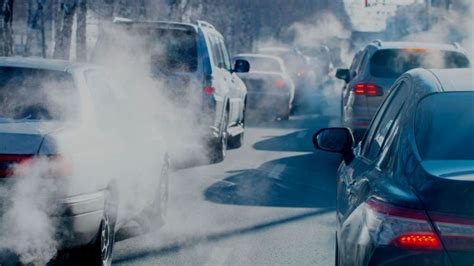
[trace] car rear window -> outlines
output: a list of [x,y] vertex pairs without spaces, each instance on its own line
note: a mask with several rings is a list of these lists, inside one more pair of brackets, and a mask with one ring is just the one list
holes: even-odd
[[411,69],[416,68],[466,68],[470,65],[469,60],[463,53],[452,51],[443,51],[432,49],[384,49],[376,52],[370,60],[370,72],[372,76],[382,78],[396,78],[405,72]]
[[281,68],[280,64],[277,60],[269,58],[249,57],[244,58],[250,63],[250,72],[260,71],[271,72],[278,72],[280,73],[284,71]]
[[472,145],[474,138],[474,92],[450,92],[431,95],[425,98],[419,103],[416,113],[415,132],[416,142],[421,156],[423,160],[474,160],[474,145]]
[[71,75],[65,72],[13,67],[0,67],[0,122],[16,120],[63,120],[72,118],[76,116],[78,103],[77,92]]
[[198,62],[197,36],[195,30],[177,29],[164,29],[140,25],[129,25],[106,30],[105,35],[100,39],[95,52],[95,56],[103,58],[107,58],[111,56],[119,56],[129,61],[139,62],[146,61],[150,63],[152,71],[189,72],[193,72],[197,70]]

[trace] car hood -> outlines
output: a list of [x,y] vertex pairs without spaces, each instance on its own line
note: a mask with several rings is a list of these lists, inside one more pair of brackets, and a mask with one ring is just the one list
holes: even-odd
[[61,122],[51,122],[23,121],[21,122],[14,122],[0,123],[0,154],[16,154],[31,155],[37,153],[42,143],[45,136],[60,129],[63,125]]
[[474,209],[473,205],[474,199],[474,160],[468,160],[464,161],[458,160],[429,160],[421,162],[412,180],[413,187],[418,196],[422,201],[428,212],[433,212],[450,213],[474,217]]

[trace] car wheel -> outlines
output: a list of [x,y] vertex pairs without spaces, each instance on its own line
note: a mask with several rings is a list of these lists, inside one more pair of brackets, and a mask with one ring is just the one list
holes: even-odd
[[80,256],[79,261],[83,262],[80,264],[89,265],[99,265],[108,266],[112,264],[112,260],[113,250],[115,239],[116,206],[117,202],[110,197],[106,197],[105,209],[100,224],[98,232],[94,243],[82,248],[79,252]]
[[227,110],[224,114],[223,125],[223,127],[221,131],[221,135],[211,149],[209,153],[210,163],[218,163],[224,160],[227,151],[228,137],[227,129],[228,123],[228,114]]
[[287,106],[284,112],[282,112],[284,113],[280,115],[276,118],[279,120],[289,120],[290,114],[290,108],[291,107]]
[[243,118],[241,122],[242,127],[244,130],[244,132],[243,132],[237,136],[230,138],[229,137],[228,148],[235,149],[240,148],[242,145],[244,141],[245,125],[245,110],[244,108],[243,114]]
[[140,224],[141,229],[146,232],[151,232],[156,230],[160,228],[164,225],[168,207],[169,189],[169,179],[170,165],[168,156],[166,156],[164,164],[160,174],[160,180],[153,200],[151,205],[143,211],[139,217],[135,220]]
[[337,232],[336,231],[335,244],[335,266],[339,266],[340,265],[339,260],[338,244],[337,236]]

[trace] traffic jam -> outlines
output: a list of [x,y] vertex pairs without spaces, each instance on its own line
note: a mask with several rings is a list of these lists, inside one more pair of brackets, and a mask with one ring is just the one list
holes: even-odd
[[263,1],[154,0],[132,1],[98,0],[0,0],[0,258],[0,265],[413,265],[474,265],[474,70],[471,62],[474,49],[474,4],[469,0],[417,0]]

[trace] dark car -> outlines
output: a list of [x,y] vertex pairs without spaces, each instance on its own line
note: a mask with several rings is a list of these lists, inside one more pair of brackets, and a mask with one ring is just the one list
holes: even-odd
[[161,91],[176,105],[178,110],[188,111],[194,115],[190,119],[193,126],[197,126],[196,132],[201,132],[198,136],[208,148],[211,162],[218,162],[224,159],[228,143],[231,148],[239,148],[243,141],[247,91],[245,85],[235,73],[248,72],[249,67],[248,62],[239,61],[236,66],[231,66],[231,59],[225,44],[223,36],[210,24],[201,20],[195,24],[164,21],[157,22],[147,21],[116,20],[114,24],[107,28],[101,35],[96,46],[94,58],[99,63],[110,64],[115,57],[114,63],[122,65],[138,64],[140,69],[146,69],[154,79],[162,85]]
[[354,138],[349,128],[332,128],[322,129],[314,135],[313,141],[317,149],[341,153],[344,159],[338,170],[337,185],[337,210],[336,265],[472,265],[474,261],[474,82],[474,69],[433,70],[414,69],[401,76],[395,83],[371,124],[364,138],[357,146],[353,148]]
[[350,69],[338,69],[335,76],[346,82],[341,95],[341,119],[342,125],[352,129],[357,139],[360,139],[365,131],[386,95],[396,79],[405,72],[411,69],[420,67],[425,68],[465,68],[470,66],[470,62],[463,49],[456,44],[414,43],[416,42],[390,42],[374,41],[366,46],[364,49],[356,53]]
[[240,54],[233,57],[233,61],[244,60],[248,61],[252,67],[248,73],[239,73],[238,75],[246,85],[248,92],[248,109],[252,111],[259,116],[269,116],[273,118],[277,118],[288,121],[293,103],[295,88],[292,80],[287,71],[284,63],[282,59],[274,56],[257,54]]
[[[112,123],[111,119],[125,113],[131,119],[127,97],[120,97],[102,69],[90,65],[70,63],[56,60],[0,57],[0,215],[1,227],[0,264],[11,265],[17,255],[16,242],[33,243],[31,250],[35,251],[35,241],[46,241],[41,246],[53,245],[55,250],[78,250],[84,265],[111,265],[115,233],[126,225],[132,219],[155,230],[163,225],[167,206],[169,161],[164,143],[158,135],[151,132],[142,131],[139,138],[133,137],[139,126],[129,118]],[[51,232],[51,241],[46,237],[35,239]],[[43,261],[30,264],[42,264],[48,261]],[[121,128],[116,127],[118,123],[124,124]],[[12,233],[6,240],[2,237]]]

